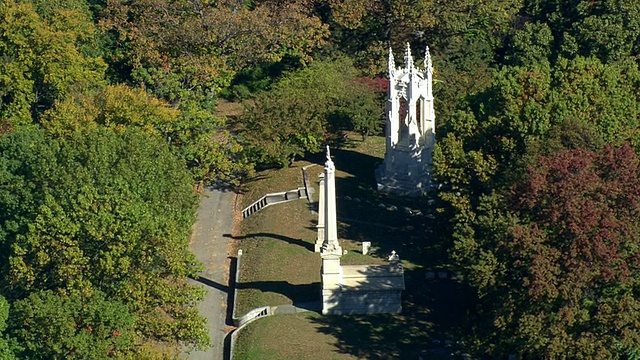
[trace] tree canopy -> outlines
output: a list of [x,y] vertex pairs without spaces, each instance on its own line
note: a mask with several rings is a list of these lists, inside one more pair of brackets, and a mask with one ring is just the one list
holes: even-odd
[[303,155],[307,152],[318,152],[327,141],[340,130],[347,129],[360,131],[365,134],[378,129],[382,113],[374,88],[357,77],[357,72],[348,59],[341,58],[336,60],[316,61],[306,68],[296,71],[289,72],[272,85],[270,91],[259,94],[242,119],[242,134],[245,138],[249,148],[253,150],[256,162],[270,164],[287,165],[293,157]]
[[[477,305],[470,313],[465,344],[479,356],[501,356],[515,350],[528,357],[637,358],[636,269],[636,200],[640,110],[640,8],[634,0],[568,1],[294,0],[132,0],[5,0],[0,9],[0,357],[130,357],[149,339],[200,346],[207,344],[201,318],[193,306],[200,292],[187,286],[185,278],[199,267],[185,248],[197,200],[192,190],[194,183],[238,186],[257,166],[286,166],[294,157],[319,151],[325,143],[341,145],[342,132],[379,133],[388,50],[430,47],[437,83],[433,86],[438,123],[433,174],[439,186],[440,214],[448,225],[437,230],[450,239],[451,266],[474,291]],[[224,94],[235,94],[247,101],[244,113],[222,114],[219,105]],[[28,328],[18,326],[25,322],[39,324]]]
[[[206,346],[207,338],[204,322],[193,306],[203,293],[186,284],[186,277],[198,270],[194,257],[188,250],[188,237],[193,220],[196,202],[185,167],[164,142],[133,129],[118,131],[98,128],[63,138],[53,138],[41,130],[17,130],[0,138],[0,239],[3,287],[1,292],[14,303],[17,325],[22,321],[47,322],[59,317],[55,324],[70,316],[82,323],[66,323],[76,340],[85,342],[86,351],[102,351],[102,356],[111,351],[131,351],[134,344],[147,339],[184,342],[193,346]],[[29,344],[25,351],[32,353],[66,355],[74,353],[79,358],[88,357],[73,344],[66,345],[53,338],[47,343],[36,335],[56,336],[54,327],[38,328],[28,333],[22,325],[9,328],[9,334]],[[97,350],[87,335],[107,337],[111,330],[126,334]],[[73,308],[82,303],[94,305],[101,318],[81,320],[93,316],[85,307]],[[95,326],[95,331],[88,335],[72,329],[76,326]],[[112,320],[116,325],[101,331],[98,325]],[[60,303],[67,305],[67,313],[56,310]],[[117,302],[104,301],[101,294]],[[128,314],[135,320],[118,317]]]

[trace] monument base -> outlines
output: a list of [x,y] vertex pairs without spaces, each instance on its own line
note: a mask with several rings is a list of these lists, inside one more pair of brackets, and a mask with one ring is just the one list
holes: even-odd
[[431,183],[429,173],[425,171],[421,174],[416,174],[409,177],[406,173],[394,172],[389,172],[385,171],[385,164],[383,163],[375,171],[377,190],[382,193],[389,193],[404,196],[415,197],[424,195],[429,190]]
[[322,313],[326,315],[374,314],[395,313],[400,313],[402,309],[401,302],[401,292],[405,289],[404,278],[404,271],[398,263],[393,263],[389,265],[345,265],[341,267],[340,283],[333,283],[323,276],[323,288],[322,292],[323,308]]

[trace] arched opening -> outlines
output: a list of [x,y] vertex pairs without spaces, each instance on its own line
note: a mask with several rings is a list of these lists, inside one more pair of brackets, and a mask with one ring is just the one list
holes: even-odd
[[399,112],[398,116],[399,120],[398,137],[398,143],[408,140],[409,131],[408,126],[408,104],[405,98],[401,97],[399,101]]
[[417,124],[419,133],[421,134],[423,133],[424,123],[422,115],[424,110],[423,108],[424,100],[421,96],[416,102],[415,106],[416,112],[415,116],[416,115],[415,119]]

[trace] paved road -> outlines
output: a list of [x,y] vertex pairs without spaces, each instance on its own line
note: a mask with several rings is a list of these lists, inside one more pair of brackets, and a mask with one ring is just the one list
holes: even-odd
[[195,254],[197,259],[204,264],[205,270],[200,275],[199,283],[205,285],[207,292],[205,299],[198,306],[200,313],[208,319],[209,332],[213,346],[206,352],[199,351],[186,355],[188,359],[199,360],[223,360],[224,348],[224,339],[226,334],[227,294],[229,271],[229,261],[227,257],[229,238],[223,235],[231,233],[233,224],[233,193],[229,191],[225,192],[207,189],[202,197],[189,249]]

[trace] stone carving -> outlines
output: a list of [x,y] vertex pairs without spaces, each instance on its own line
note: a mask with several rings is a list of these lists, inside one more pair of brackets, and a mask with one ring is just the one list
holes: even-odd
[[427,191],[430,184],[431,157],[435,141],[435,114],[433,104],[434,100],[432,91],[433,77],[433,68],[429,48],[426,48],[423,70],[414,65],[409,44],[407,44],[404,67],[396,68],[391,48],[389,55],[389,88],[387,106],[386,137],[386,152],[384,162],[376,171],[376,177],[379,191],[395,193],[401,195],[419,195]]
[[400,260],[399,255],[395,252],[397,251],[393,250],[392,251],[388,258],[389,261],[398,261]]

